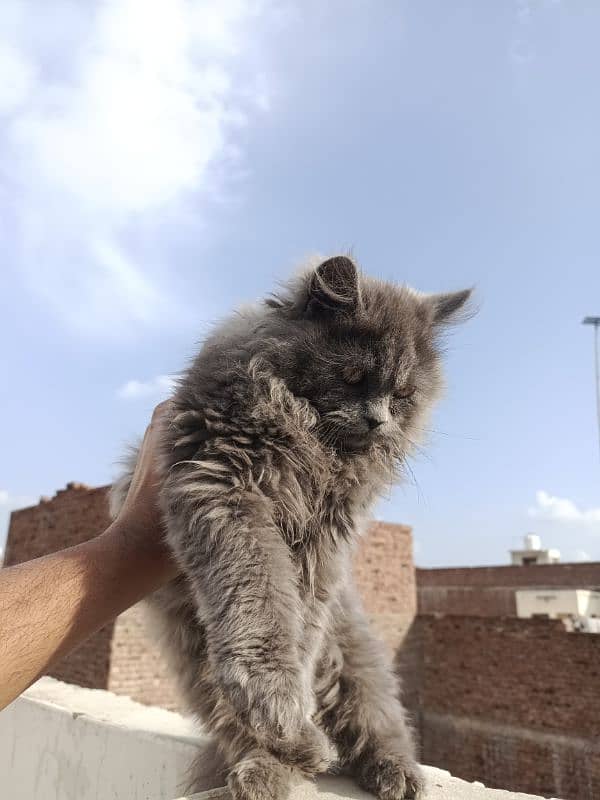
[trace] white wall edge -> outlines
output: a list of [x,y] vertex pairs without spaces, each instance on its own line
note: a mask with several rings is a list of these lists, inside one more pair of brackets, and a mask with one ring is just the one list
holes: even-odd
[[[12,800],[95,800],[106,797],[123,800],[217,800],[228,797],[227,790],[218,786],[207,762],[205,787],[208,791],[193,795],[185,795],[186,770],[200,749],[207,746],[208,739],[191,720],[173,712],[146,706],[109,692],[70,685],[46,677],[41,679],[0,714],[0,772],[3,789]],[[485,788],[482,784],[469,783],[455,778],[445,771],[425,766],[427,789],[424,800],[541,800],[529,795]],[[294,788],[290,800],[371,800],[371,796],[358,788],[352,780],[337,776],[322,776],[315,782],[301,782]]]

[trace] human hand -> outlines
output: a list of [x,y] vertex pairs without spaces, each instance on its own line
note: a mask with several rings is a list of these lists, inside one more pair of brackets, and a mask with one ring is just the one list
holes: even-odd
[[169,403],[162,403],[156,408],[143,440],[127,497],[117,518],[103,533],[69,548],[0,571],[0,709],[16,698],[23,690],[69,652],[118,615],[177,576],[179,569],[165,543],[159,502],[160,476],[156,466],[160,428],[169,410]]
[[139,450],[138,457],[126,498],[114,524],[119,530],[119,535],[127,539],[127,544],[143,547],[145,551],[156,551],[156,555],[169,560],[175,574],[177,569],[164,542],[164,531],[159,501],[160,477],[157,467],[158,450],[160,430],[171,408],[171,401],[166,401],[159,404],[154,410],[151,421],[147,428]]

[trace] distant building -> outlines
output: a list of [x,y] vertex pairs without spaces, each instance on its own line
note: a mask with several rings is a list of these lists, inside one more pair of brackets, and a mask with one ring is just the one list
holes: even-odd
[[[588,591],[592,596],[600,592],[600,562],[550,563],[531,564],[524,568],[520,563],[497,566],[417,569],[418,614],[447,614],[496,617],[518,617],[517,594],[522,591],[532,592],[536,596],[554,596],[565,590],[571,593]],[[575,608],[570,605],[565,611]]]
[[525,566],[537,564],[554,564],[560,562],[560,552],[556,549],[542,549],[540,537],[534,534],[527,534],[524,538],[524,550],[510,550],[512,564]]
[[[522,618],[539,617],[568,620],[573,623],[578,622],[577,629],[582,631],[600,629],[600,591],[574,588],[562,589],[522,589],[516,591],[516,598],[517,616]],[[587,625],[585,619],[598,619],[598,624]]]
[[403,670],[407,703],[420,732],[423,761],[483,784],[571,800],[600,800],[600,748],[597,743],[600,722],[600,694],[597,690],[600,655],[600,617],[596,617],[600,600],[600,562],[555,563],[537,540],[529,538],[511,565],[458,568],[417,569],[418,616],[397,658]]

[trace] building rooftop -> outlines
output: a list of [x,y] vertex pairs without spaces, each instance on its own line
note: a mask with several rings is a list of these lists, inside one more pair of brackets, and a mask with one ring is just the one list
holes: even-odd
[[540,537],[534,534],[528,534],[524,537],[523,544],[523,549],[510,550],[511,559],[511,563],[524,566],[535,564],[551,564],[560,562],[560,552],[556,549],[550,549],[542,548]]

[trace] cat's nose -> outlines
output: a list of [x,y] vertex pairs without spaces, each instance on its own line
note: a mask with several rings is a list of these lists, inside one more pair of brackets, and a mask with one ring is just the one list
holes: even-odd
[[389,420],[389,403],[388,398],[382,398],[370,399],[365,405],[363,409],[364,418],[370,431],[375,430]]

